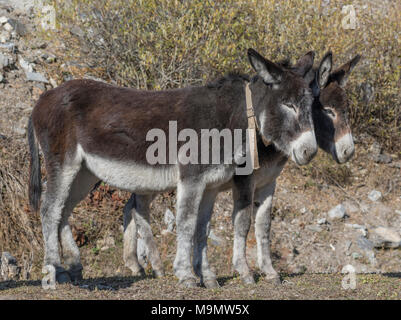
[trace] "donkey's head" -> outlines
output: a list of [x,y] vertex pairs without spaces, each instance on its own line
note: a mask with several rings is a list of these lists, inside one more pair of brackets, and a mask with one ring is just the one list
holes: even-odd
[[294,70],[288,70],[264,58],[253,49],[248,49],[248,56],[252,66],[258,75],[253,80],[251,86],[254,107],[257,123],[260,129],[260,134],[266,139],[274,143],[275,147],[284,153],[299,165],[307,164],[317,152],[317,147],[312,118],[312,106],[313,96],[308,84],[303,78],[313,65],[314,54],[312,51],[301,58]]
[[316,136],[319,147],[331,154],[334,159],[339,163],[343,163],[349,160],[354,153],[354,145],[348,118],[348,100],[344,87],[352,70],[360,59],[359,54],[351,60],[336,70],[331,73],[332,65],[332,55],[329,51],[323,58],[318,69],[315,74],[315,77],[311,85],[314,97],[313,108],[313,117]]

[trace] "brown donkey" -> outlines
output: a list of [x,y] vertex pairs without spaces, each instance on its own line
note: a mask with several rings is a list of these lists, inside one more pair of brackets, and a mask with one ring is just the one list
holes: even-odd
[[[233,189],[234,204],[233,219],[235,233],[234,240],[233,265],[245,283],[254,283],[254,279],[246,260],[246,239],[251,223],[251,216],[254,216],[256,232],[258,263],[260,269],[268,279],[279,281],[279,276],[272,266],[270,254],[270,215],[275,187],[275,182],[282,170],[287,160],[287,156],[281,152],[273,145],[267,148],[263,144],[260,138],[258,144],[261,168],[249,176],[235,176],[231,183],[223,185],[212,193],[209,197],[202,200],[199,214],[195,239],[193,264],[196,273],[204,284],[209,287],[217,286],[214,273],[210,269],[207,258],[207,235],[215,198],[219,192],[229,188]],[[313,90],[314,98],[312,110],[316,136],[319,147],[331,154],[338,163],[343,163],[349,160],[354,152],[354,145],[348,121],[348,103],[344,87],[350,73],[360,59],[359,55],[333,72],[332,73],[332,53],[327,53],[323,58],[318,68],[309,71],[305,77]],[[127,266],[138,265],[131,260],[137,260],[136,251],[136,228],[149,249],[151,263],[152,256],[157,249],[148,223],[149,218],[141,216],[141,208],[144,204],[148,205],[149,199],[134,193],[124,209],[124,221],[125,225],[124,240],[124,259]],[[303,65],[302,59],[294,67],[284,64],[286,68],[299,72]],[[131,222],[133,218],[137,223]],[[303,59],[308,59],[307,54]],[[160,269],[155,271],[160,274]]]
[[[79,251],[72,237],[68,219],[73,209],[88,193],[99,180],[116,187],[149,197],[153,194],[177,188],[177,252],[174,264],[174,272],[182,285],[192,287],[196,285],[191,262],[192,245],[202,199],[209,199],[212,192],[231,180],[239,166],[243,166],[243,150],[248,150],[246,139],[241,140],[240,148],[234,150],[220,164],[199,164],[188,162],[187,151],[178,155],[178,161],[168,164],[158,163],[150,164],[147,156],[148,150],[153,144],[147,134],[154,129],[168,133],[170,121],[176,121],[178,132],[189,129],[199,138],[203,129],[211,129],[246,132],[248,125],[245,103],[246,76],[232,75],[209,85],[164,91],[145,91],[114,86],[90,80],[73,80],[43,94],[34,108],[30,120],[28,136],[31,156],[30,183],[30,202],[36,210],[39,206],[41,187],[39,145],[43,152],[47,174],[47,188],[40,209],[45,250],[44,261],[44,270],[56,270],[49,275],[51,281],[66,281],[80,278],[82,269]],[[296,72],[284,68],[267,60],[250,48],[247,56],[258,75],[249,86],[252,93],[254,112],[259,136],[272,142],[278,150],[300,164],[307,164],[317,150],[312,121],[312,93],[304,79]],[[61,245],[67,271],[62,267],[59,251],[59,240]],[[311,68],[313,61],[307,60],[304,67],[304,74]],[[179,138],[178,148],[185,146],[186,136]],[[161,268],[160,258],[152,261],[157,268]],[[164,149],[167,154],[172,146],[169,141]],[[149,210],[143,205],[142,211]]]

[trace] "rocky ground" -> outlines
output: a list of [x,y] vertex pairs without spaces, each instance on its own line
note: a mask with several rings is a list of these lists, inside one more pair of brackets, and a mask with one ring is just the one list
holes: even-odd
[[[283,276],[284,284],[278,287],[264,282],[262,277],[256,287],[244,287],[232,274],[231,264],[233,235],[231,222],[232,202],[230,192],[221,193],[215,205],[210,242],[209,256],[224,288],[215,291],[205,290],[190,291],[176,288],[171,276],[161,280],[132,278],[122,262],[122,208],[129,194],[102,185],[77,207],[71,220],[82,254],[85,281],[79,286],[60,286],[54,293],[42,292],[38,281],[12,281],[7,278],[18,278],[11,258],[3,252],[2,277],[8,281],[0,282],[0,297],[31,298],[181,298],[303,298],[400,298],[401,292],[400,274],[401,270],[401,162],[398,154],[388,154],[373,137],[363,133],[355,134],[356,150],[355,156],[349,163],[340,166],[321,151],[311,164],[301,168],[289,162],[278,180],[274,206],[271,238],[274,266]],[[80,76],[91,77],[90,71],[81,67],[80,61],[66,61],[63,54],[67,46],[58,39],[48,39],[40,35],[32,15],[5,5],[0,0],[0,139],[11,138],[15,144],[23,146],[26,142],[26,128],[29,115],[40,94],[69,79]],[[175,201],[174,194],[162,194],[152,204],[153,228],[167,272],[171,275],[175,249],[174,209]],[[366,274],[358,276],[360,287],[351,293],[341,289],[341,271],[345,265],[352,265],[356,272]],[[252,230],[248,242],[248,258],[252,267],[256,269],[256,244]],[[32,280],[41,279],[40,252],[36,252],[31,274]],[[4,251],[11,250],[0,244]],[[21,274],[25,267],[20,264]]]

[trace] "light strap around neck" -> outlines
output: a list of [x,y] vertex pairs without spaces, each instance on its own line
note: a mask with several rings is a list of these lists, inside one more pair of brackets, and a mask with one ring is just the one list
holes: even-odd
[[252,162],[253,170],[256,170],[260,168],[259,161],[257,145],[257,140],[256,131],[258,130],[261,136],[263,142],[266,147],[272,143],[264,138],[258,129],[253,107],[252,100],[252,96],[250,88],[249,89],[250,84],[248,81],[245,87],[246,104],[246,108],[248,121],[248,129],[249,137],[250,151]]

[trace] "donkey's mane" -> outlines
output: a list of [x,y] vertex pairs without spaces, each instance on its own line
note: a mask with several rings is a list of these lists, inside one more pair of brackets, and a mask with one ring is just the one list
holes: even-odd
[[225,75],[219,78],[208,83],[206,84],[207,88],[214,89],[219,89],[224,85],[228,83],[232,83],[238,81],[242,82],[245,81],[249,81],[249,76],[242,74],[238,72],[230,72]]

